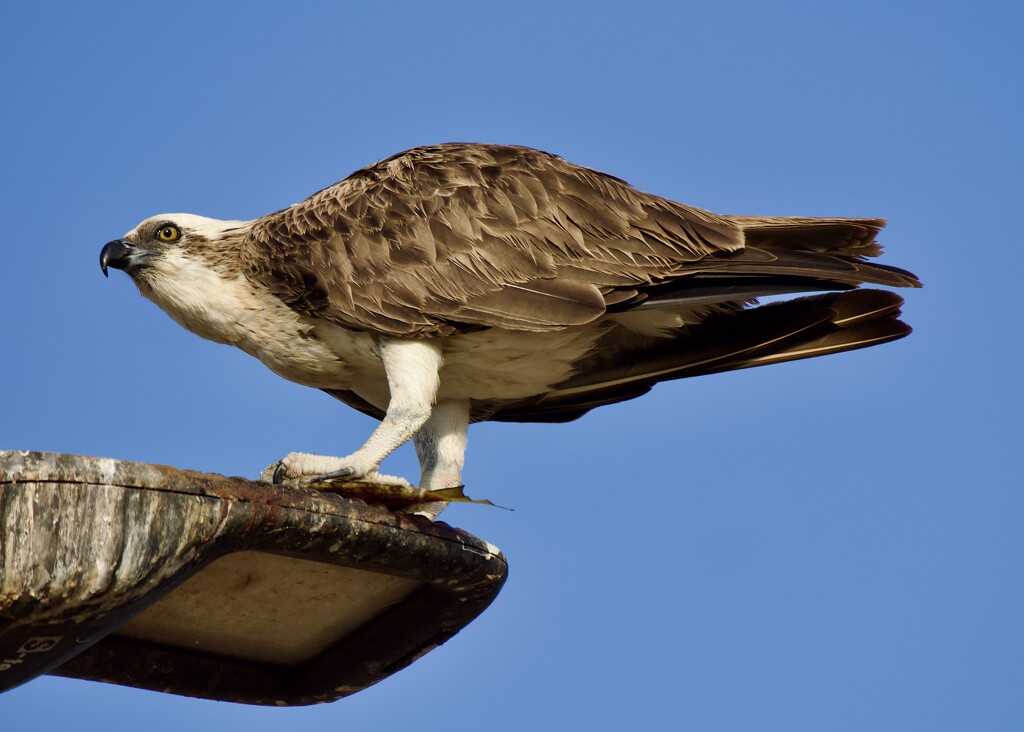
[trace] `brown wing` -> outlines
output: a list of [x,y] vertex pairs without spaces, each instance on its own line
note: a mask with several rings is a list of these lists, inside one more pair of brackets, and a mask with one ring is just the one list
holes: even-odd
[[255,222],[243,252],[249,273],[296,310],[356,329],[396,336],[423,337],[488,326],[537,331],[557,329],[594,320],[610,305],[636,301],[643,289],[685,274],[687,266],[742,249],[742,227],[723,217],[637,191],[619,179],[568,163],[553,155],[521,147],[467,144],[451,144],[413,149],[358,172],[298,204]]

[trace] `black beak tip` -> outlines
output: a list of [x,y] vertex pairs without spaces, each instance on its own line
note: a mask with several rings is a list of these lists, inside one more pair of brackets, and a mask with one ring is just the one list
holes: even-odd
[[100,253],[99,261],[101,269],[105,277],[109,277],[108,270],[108,266],[119,269],[123,267],[126,257],[131,251],[131,245],[123,239],[119,239],[108,242],[102,249]]

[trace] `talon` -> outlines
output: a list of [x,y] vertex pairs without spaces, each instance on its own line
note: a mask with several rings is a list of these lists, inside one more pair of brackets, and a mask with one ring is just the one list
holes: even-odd
[[283,461],[280,461],[274,470],[272,477],[272,484],[277,485],[282,484],[286,475],[287,468]]
[[349,467],[344,467],[337,470],[314,476],[309,479],[311,483],[316,483],[328,481],[330,480],[351,477],[355,471]]

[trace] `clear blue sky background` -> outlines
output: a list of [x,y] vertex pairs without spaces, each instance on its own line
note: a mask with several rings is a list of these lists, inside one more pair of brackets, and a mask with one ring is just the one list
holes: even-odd
[[[116,457],[249,476],[292,449],[342,455],[361,442],[374,423],[317,392],[281,381],[243,353],[197,339],[143,300],[121,272],[104,281],[96,264],[99,248],[151,214],[176,210],[244,220],[281,208],[375,160],[418,144],[465,140],[527,144],[623,177],[643,189],[725,213],[888,216],[886,261],[918,272],[928,288],[910,293],[905,315],[917,332],[901,342],[852,354],[663,385],[649,395],[564,426],[484,425],[472,429],[466,481],[470,492],[516,509],[454,506],[444,518],[502,547],[511,562],[511,578],[495,604],[462,634],[412,667],[355,697],[326,706],[281,710],[200,701],[92,683],[44,678],[0,697],[0,726],[14,730],[447,729],[929,730],[1021,730],[1024,712],[1020,345],[1022,63],[1020,3],[822,2],[518,3],[18,3],[6,8],[0,27],[3,252],[0,446]],[[417,473],[410,449],[388,460],[389,472]]]

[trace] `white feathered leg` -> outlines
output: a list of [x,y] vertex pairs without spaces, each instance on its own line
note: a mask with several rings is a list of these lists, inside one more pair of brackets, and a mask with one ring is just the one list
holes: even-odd
[[[437,402],[429,420],[415,435],[413,439],[421,469],[420,488],[434,490],[462,485],[461,472],[464,464],[469,418],[469,400],[452,400]],[[436,518],[446,506],[447,502],[431,502],[411,506],[406,512],[424,515],[432,519]]]
[[377,469],[384,458],[412,437],[430,419],[437,391],[442,358],[440,347],[436,342],[427,340],[395,340],[381,338],[379,342],[380,353],[387,378],[390,396],[385,418],[359,450],[343,458],[292,452],[281,460],[272,472],[275,483],[283,479],[307,476],[359,479],[408,484],[405,480],[377,474]]

